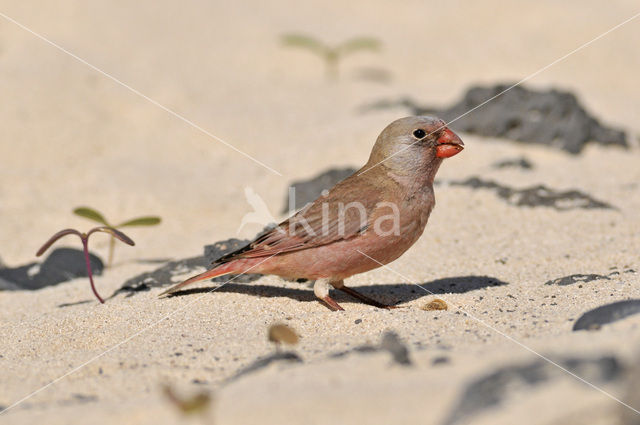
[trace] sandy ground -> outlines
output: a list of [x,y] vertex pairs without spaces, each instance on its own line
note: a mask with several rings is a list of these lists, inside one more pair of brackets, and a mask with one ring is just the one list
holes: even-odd
[[[466,151],[442,165],[436,194],[438,203],[423,237],[389,269],[380,269],[352,278],[349,283],[380,299],[404,304],[406,308],[385,312],[338,296],[347,311],[334,314],[315,301],[309,286],[269,276],[247,285],[231,284],[216,291],[158,300],[160,289],[113,297],[100,306],[91,295],[85,277],[36,291],[0,291],[0,406],[12,408],[0,414],[1,423],[196,423],[338,423],[505,424],[614,423],[631,412],[614,399],[628,400],[640,351],[640,315],[590,331],[572,332],[573,323],[584,311],[615,301],[640,297],[640,152],[637,146],[640,57],[637,53],[640,21],[633,21],[529,80],[531,88],[555,86],[575,91],[584,105],[605,123],[626,129],[633,149],[589,147],[579,157],[543,147],[463,135]],[[1,0],[0,11],[278,171],[268,170],[0,16],[0,261],[9,268],[31,263],[40,244],[61,227],[89,228],[91,224],[69,212],[78,205],[94,206],[116,221],[144,214],[158,214],[164,219],[161,227],[128,231],[138,246],[117,248],[115,266],[96,279],[101,294],[110,295],[131,277],[158,266],[139,260],[199,256],[203,245],[232,237],[251,237],[261,226],[247,226],[238,234],[241,216],[250,211],[243,188],[252,187],[277,216],[289,184],[331,168],[364,164],[377,134],[391,121],[408,113],[401,108],[361,113],[361,106],[406,95],[427,103],[451,103],[473,82],[518,81],[639,12],[636,2],[444,2],[244,2],[234,5],[211,2],[52,2],[39,5]],[[577,189],[616,208],[605,210],[536,208],[511,206],[493,192],[445,184],[476,175],[517,189],[542,184],[557,190]],[[281,47],[277,36],[288,31],[305,31],[334,43],[359,34],[377,36],[385,45],[379,54],[363,53],[344,60],[339,81],[326,82],[321,61],[306,52]],[[301,335],[296,350],[304,363],[274,365],[231,381],[236,372],[275,350],[266,338],[267,327],[284,321]],[[385,331],[394,330],[410,350],[413,367],[395,365],[387,353],[333,355],[364,344],[377,344]],[[182,395],[210,391],[214,401],[204,416],[183,417],[161,392],[166,383]],[[466,402],[465,391],[502,368],[525,368],[542,361],[545,378],[532,381],[503,374],[475,392],[489,395]],[[386,69],[392,79],[385,84],[354,78],[359,68]],[[524,156],[534,164],[533,170],[493,168],[495,161]],[[572,274],[596,274],[607,277],[564,286],[544,284]],[[447,311],[424,311],[419,308],[436,296],[450,304]],[[603,373],[598,360],[614,358],[618,373]],[[106,257],[106,238],[95,238],[94,253]],[[502,282],[501,286],[482,285],[483,277]],[[577,368],[570,358],[589,363]]]

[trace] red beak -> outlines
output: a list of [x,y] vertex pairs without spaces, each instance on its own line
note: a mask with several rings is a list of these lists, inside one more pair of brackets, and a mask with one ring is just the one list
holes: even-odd
[[464,145],[461,139],[453,132],[449,129],[445,128],[441,135],[437,140],[436,155],[439,158],[448,158],[453,156],[457,154],[464,149]]

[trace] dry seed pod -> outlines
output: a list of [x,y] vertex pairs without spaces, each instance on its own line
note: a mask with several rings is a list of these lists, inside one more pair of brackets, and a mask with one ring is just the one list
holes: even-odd
[[294,345],[298,342],[299,338],[295,331],[288,326],[284,324],[275,324],[270,326],[268,333],[268,337],[269,341],[273,342],[278,345],[283,343],[291,345]]
[[445,310],[449,309],[447,304],[444,300],[436,298],[423,306],[421,309],[426,311],[441,310]]

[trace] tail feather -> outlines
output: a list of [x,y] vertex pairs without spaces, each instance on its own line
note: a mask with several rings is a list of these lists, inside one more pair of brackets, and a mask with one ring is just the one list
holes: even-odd
[[200,274],[193,276],[188,279],[169,288],[160,294],[159,296],[163,296],[171,294],[188,285],[195,282],[216,277],[234,273],[235,270],[231,263],[225,263],[217,266]]

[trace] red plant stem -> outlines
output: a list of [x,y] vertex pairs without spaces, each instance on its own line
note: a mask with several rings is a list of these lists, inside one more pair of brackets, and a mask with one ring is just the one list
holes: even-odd
[[89,277],[92,290],[95,295],[101,303],[105,302],[98,293],[95,287],[93,279],[88,248],[88,237],[84,235],[81,238],[82,240],[85,259],[88,276]]

